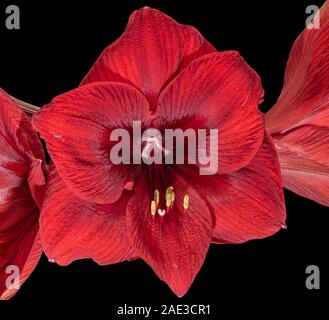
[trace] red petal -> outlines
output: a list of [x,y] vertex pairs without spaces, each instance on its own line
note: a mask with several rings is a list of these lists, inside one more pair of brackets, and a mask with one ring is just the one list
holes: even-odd
[[37,239],[39,211],[31,196],[28,186],[26,185],[21,187],[6,189],[0,189],[0,299],[10,299],[18,290],[6,288],[6,279],[11,275],[6,273],[7,267],[13,265],[19,267],[20,277],[20,285],[23,283],[33,270],[38,262],[42,252],[41,246]]
[[223,195],[216,198],[207,197],[210,203],[214,206],[216,214],[216,225],[214,231],[214,237],[232,243],[239,243],[254,239],[264,238],[272,235],[285,226],[286,215],[280,168],[275,149],[272,142],[269,137],[265,137],[264,141],[262,146],[254,158],[247,167],[228,175],[224,175],[216,187],[217,195]]
[[328,105],[329,95],[329,2],[326,2],[320,10],[320,29],[305,29],[295,42],[290,53],[285,75],[284,85],[280,96],[276,104],[266,115],[266,124],[268,132],[275,133],[288,130],[295,127],[313,112],[314,112],[325,103]]
[[[292,131],[283,135],[277,135],[275,141],[279,156],[281,167],[284,187],[289,189],[300,195],[313,200],[324,205],[329,206],[329,127],[325,127],[309,125],[305,125],[295,129]],[[327,121],[329,124],[329,109],[327,109]]]
[[116,203],[105,205],[99,205],[81,200],[72,194],[67,188],[63,181],[57,173],[55,167],[50,166],[47,189],[45,201],[42,209],[40,222],[41,234],[41,238],[44,250],[49,259],[54,259],[59,265],[66,265],[77,259],[91,258],[100,264],[112,264],[127,260],[133,256],[132,250],[127,236],[125,218],[125,213],[128,197],[126,193]]
[[282,169],[283,183],[284,187],[304,197],[315,201],[325,206],[329,206],[329,181],[328,168],[324,171],[321,172],[317,166],[317,172],[304,171],[300,171],[295,169],[288,169],[284,168]]
[[131,84],[139,88],[146,96],[153,107],[160,91],[168,81],[171,78],[192,60],[215,50],[201,35],[197,30],[192,27],[179,24],[171,18],[157,10],[149,8],[144,8],[134,12],[131,16],[127,27],[123,35],[115,42],[104,51],[83,81],[82,84],[93,82],[108,81],[123,82]]
[[258,104],[263,96],[263,92],[259,77],[236,52],[225,52],[221,53],[214,53],[204,56],[193,62],[178,75],[163,92],[159,99],[159,106],[157,110],[159,117],[163,117],[169,125],[181,121],[190,127],[218,129],[218,173],[226,173],[237,170],[249,163],[261,145],[264,134],[263,118],[258,109]]
[[284,186],[300,195],[318,202],[324,205],[329,205],[329,75],[329,1],[320,10],[320,29],[305,30],[297,39],[291,51],[286,72],[284,86],[280,97],[277,103],[266,115],[266,127],[275,140],[282,170]]
[[[24,240],[23,243],[19,243],[20,247],[19,251],[15,246],[16,254],[17,256],[12,260],[7,262],[7,266],[11,266],[14,265],[18,267],[20,271],[19,280],[19,286],[20,288],[34,270],[40,259],[42,253],[42,249],[40,240],[37,234],[31,248],[31,243],[27,243],[27,241],[31,241],[33,237]],[[8,277],[11,276],[13,271],[9,269],[7,274],[6,269],[2,270],[1,268],[0,275],[0,281],[1,285],[0,292],[0,300],[9,300],[17,293],[19,289],[9,288],[8,290],[5,286]],[[26,253],[28,255],[26,258]]]
[[7,274],[7,267],[15,265],[19,268],[20,275],[19,284],[22,285],[38,263],[42,250],[37,234],[38,226],[39,210],[37,206],[41,204],[43,200],[45,185],[45,160],[42,145],[27,116],[18,108],[14,102],[4,91],[0,89],[0,299],[9,299],[16,293],[17,289],[7,289],[6,282],[11,273]]
[[213,241],[219,243],[241,243],[250,240],[267,237],[275,233],[284,226],[286,217],[284,199],[279,165],[276,153],[270,138],[266,137],[262,146],[248,166],[235,172],[223,175],[203,176],[199,176],[195,169],[191,170],[183,169],[191,184],[196,188],[203,198],[207,200],[214,211],[216,218],[216,222]]
[[[200,269],[204,261],[211,240],[213,225],[212,217],[205,203],[199,196],[192,187],[187,184],[185,180],[168,167],[165,175],[168,179],[168,186],[172,185],[176,194],[176,198],[172,213],[167,213],[163,218],[158,215],[153,217],[150,212],[150,206],[154,191],[150,191],[150,187],[145,175],[140,181],[137,187],[134,195],[128,203],[127,212],[127,219],[128,233],[135,250],[136,255],[144,259],[153,269],[160,278],[165,281],[178,296],[182,296],[186,293]],[[187,211],[184,212],[183,205],[183,198],[186,193],[190,198],[190,205]],[[160,197],[164,197],[163,192]]]
[[[25,237],[20,244],[16,244],[14,250],[16,250],[16,256],[12,260],[7,262],[7,266],[11,265],[15,265],[19,268],[20,272],[19,284],[20,288],[36,267],[40,259],[42,252],[42,248],[39,236],[38,234],[34,237],[30,230],[29,235]],[[7,277],[11,275],[12,273],[7,274],[5,269],[3,272],[1,268],[0,275],[0,300],[9,300],[17,293],[18,289],[11,289],[3,288],[2,285],[6,283]],[[21,249],[15,249],[17,245]]]
[[40,205],[43,199],[45,182],[44,173],[46,169],[45,158],[42,145],[37,134],[33,129],[29,119],[20,108],[16,106],[15,102],[4,91],[0,89],[0,177],[0,188],[12,188],[20,186],[27,178],[34,200]]
[[133,178],[133,167],[128,165],[114,165],[110,160],[111,143],[110,136],[112,129],[132,127],[132,122],[136,120],[143,121],[149,114],[149,106],[144,96],[131,86],[117,83],[96,83],[80,87],[56,98],[48,105],[43,108],[34,116],[33,123],[46,141],[49,152],[61,177],[74,194],[87,201],[103,204],[117,201],[124,188]]

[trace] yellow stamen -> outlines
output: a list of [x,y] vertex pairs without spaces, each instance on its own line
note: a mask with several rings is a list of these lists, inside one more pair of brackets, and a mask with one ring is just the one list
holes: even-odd
[[172,202],[172,193],[167,193],[166,196],[166,207],[170,207],[170,206]]
[[189,206],[189,195],[186,194],[184,197],[183,202],[183,206],[185,210],[187,210]]
[[166,201],[166,207],[169,208],[172,204],[174,200],[175,196],[173,189],[173,187],[171,186],[167,188],[166,193],[166,197],[165,195]]
[[156,208],[157,206],[155,201],[153,200],[151,203],[151,215],[154,216],[155,216],[156,212]]
[[160,200],[160,194],[159,190],[156,189],[154,192],[154,200],[157,205],[159,204]]

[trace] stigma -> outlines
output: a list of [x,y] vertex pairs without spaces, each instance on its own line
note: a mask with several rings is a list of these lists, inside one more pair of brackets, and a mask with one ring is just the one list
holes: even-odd
[[[154,196],[152,202],[151,200],[150,209],[151,216],[155,217],[157,214],[161,217],[164,217],[165,215],[170,213],[173,209],[176,197],[173,186],[169,186],[166,190],[163,203],[166,205],[163,207],[161,207],[161,198],[160,191],[157,189],[154,190]],[[185,194],[183,200],[182,206],[184,210],[184,212],[188,209],[189,205],[189,195]]]

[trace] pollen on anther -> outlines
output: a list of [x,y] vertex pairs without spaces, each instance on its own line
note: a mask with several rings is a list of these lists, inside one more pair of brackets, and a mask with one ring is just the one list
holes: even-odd
[[153,200],[151,203],[151,215],[154,216],[155,216],[156,212],[156,208],[157,206],[155,201]]
[[172,202],[176,201],[175,200],[175,194],[176,193],[172,192]]
[[160,194],[159,190],[156,189],[154,192],[154,200],[157,205],[159,204],[160,200]]
[[165,198],[166,202],[166,206],[167,208],[171,207],[173,203],[175,198],[175,194],[173,190],[173,187],[171,186],[167,188]]
[[185,210],[187,210],[189,206],[189,195],[186,194],[184,197],[183,202],[183,206]]
[[169,186],[166,191],[166,193],[171,193],[173,190],[173,186]]
[[171,193],[167,193],[166,196],[166,207],[170,207],[172,202],[172,197]]

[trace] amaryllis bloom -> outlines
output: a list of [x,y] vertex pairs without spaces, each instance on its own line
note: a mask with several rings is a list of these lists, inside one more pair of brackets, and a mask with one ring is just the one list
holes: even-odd
[[[185,294],[202,265],[211,242],[222,243],[239,243],[272,235],[285,225],[285,212],[279,164],[274,146],[264,130],[263,116],[257,108],[264,94],[259,77],[236,52],[218,52],[192,27],[181,25],[157,10],[144,8],[133,13],[124,34],[104,51],[83,81],[80,87],[57,97],[34,116],[33,124],[45,140],[54,165],[50,168],[48,186],[40,220],[43,248],[48,257],[61,265],[66,265],[77,259],[91,258],[100,264],[109,264],[140,257],[161,277],[179,297]],[[218,129],[218,170],[214,176],[200,176],[198,165],[178,165],[114,164],[110,158],[111,148],[110,134],[117,128],[132,130],[133,121],[141,121],[143,129],[156,128],[162,132],[167,128]]]
[[[9,95],[0,89],[0,299],[8,299],[14,295],[19,287],[27,278],[33,270],[38,262],[42,252],[38,226],[39,208],[43,200],[45,188],[45,159],[42,145],[37,134],[33,129],[29,119]],[[18,277],[14,272],[18,270]]]
[[275,142],[281,165],[284,186],[300,195],[318,202],[324,205],[329,205],[329,2],[327,1],[320,10],[319,21],[320,29],[305,29],[295,42],[291,51],[286,70],[283,89],[277,103],[266,115],[266,127]]

